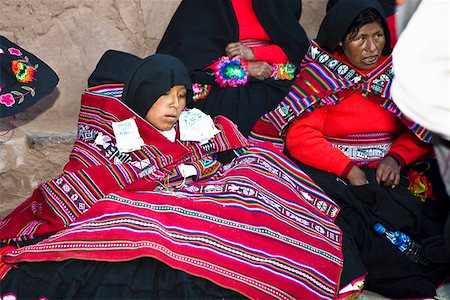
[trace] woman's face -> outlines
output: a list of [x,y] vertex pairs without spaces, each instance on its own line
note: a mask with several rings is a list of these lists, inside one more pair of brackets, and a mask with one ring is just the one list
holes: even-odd
[[159,97],[157,101],[153,104],[147,113],[145,119],[158,129],[164,131],[172,129],[178,120],[182,111],[185,108],[187,91],[184,85],[175,85],[165,94]]
[[342,46],[344,54],[355,67],[364,70],[370,70],[374,68],[382,54],[386,42],[383,28],[380,24],[373,22],[365,25],[360,28],[358,33],[352,38],[350,33],[346,35]]

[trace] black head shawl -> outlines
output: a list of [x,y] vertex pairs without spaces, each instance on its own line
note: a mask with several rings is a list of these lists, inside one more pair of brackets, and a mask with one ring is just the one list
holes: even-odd
[[[231,0],[183,0],[173,16],[161,40],[156,52],[176,56],[183,61],[190,72],[200,70],[209,65],[222,56],[226,55],[225,50],[226,45],[231,42],[237,42],[239,38],[239,31],[237,19],[232,6]],[[293,64],[298,65],[306,52],[309,42],[305,32],[299,23],[299,19],[301,12],[301,1],[295,0],[252,0],[253,9],[261,24],[274,43],[281,47]]]
[[[396,13],[396,0],[378,0],[378,1],[383,8],[386,15],[386,16],[390,16]],[[327,5],[326,8],[327,13],[337,2],[342,1],[340,0],[329,0]]]
[[340,0],[333,5],[324,18],[320,27],[317,38],[317,42],[322,48],[330,53],[334,53],[338,46],[339,42],[343,40],[348,29],[357,16],[364,10],[368,8],[373,8],[378,11],[383,21],[383,27],[386,38],[386,43],[382,54],[387,55],[391,54],[390,39],[390,34],[383,8],[377,0]]
[[154,54],[144,59],[134,67],[128,79],[125,83],[122,99],[124,103],[139,115],[144,118],[151,107],[158,99],[161,96],[167,92],[175,85],[184,85],[187,90],[186,107],[192,100],[192,86],[190,78],[186,68],[180,60],[172,56],[159,54]]
[[141,58],[132,54],[116,50],[107,50],[102,56],[96,66],[96,67],[88,79],[88,87],[99,86],[97,85],[107,84],[124,83],[128,78],[135,64],[141,62]]

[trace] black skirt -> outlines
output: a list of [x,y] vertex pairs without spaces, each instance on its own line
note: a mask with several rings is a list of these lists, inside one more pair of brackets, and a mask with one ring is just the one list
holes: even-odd
[[[377,184],[375,169],[362,167],[370,184],[362,186],[352,186],[341,178],[334,175],[303,164],[299,162],[286,153],[291,159],[323,189],[326,194],[332,198],[341,209],[336,222],[343,232],[343,247],[344,263],[341,278],[341,288],[367,272],[364,285],[366,289],[391,298],[433,298],[436,294],[436,287],[446,279],[450,273],[450,251],[447,247],[444,238],[444,227],[447,217],[450,213],[450,198],[445,192],[445,188],[437,173],[438,168],[435,160],[430,159],[427,175],[433,184],[435,198],[423,202],[408,191],[409,181],[403,175],[399,185],[394,189]],[[412,261],[386,238],[376,233],[373,229],[374,223],[380,223],[389,229],[402,231],[422,246],[428,264],[424,265]]]
[[48,299],[244,299],[244,296],[235,291],[227,289],[203,278],[194,276],[180,270],[174,269],[156,259],[148,258],[140,258],[135,260],[122,262],[103,262],[97,261],[71,260],[60,262],[27,262],[19,264],[16,268],[8,272],[4,279],[0,283],[0,295],[14,294],[19,299],[40,299],[44,297]]

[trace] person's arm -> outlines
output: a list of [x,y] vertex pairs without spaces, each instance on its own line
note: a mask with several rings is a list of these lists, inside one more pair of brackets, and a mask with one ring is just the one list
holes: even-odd
[[334,148],[331,143],[326,140],[322,132],[327,115],[327,108],[323,107],[317,109],[311,113],[302,116],[292,123],[288,128],[286,140],[286,146],[289,152],[294,158],[303,163],[318,169],[340,176],[347,178],[348,174],[354,165],[350,159],[338,149]]
[[387,155],[379,161],[376,167],[376,178],[378,183],[387,186],[391,186],[393,189],[400,181],[400,173],[401,169],[425,154],[430,151],[430,145],[420,142],[410,131],[405,131],[398,136]]
[[401,168],[403,168],[411,163],[429,152],[432,145],[421,142],[414,134],[407,130],[400,134],[394,142],[390,150],[387,155],[392,157],[396,159],[399,164]]
[[238,42],[234,43],[227,44],[226,50],[227,56],[231,58],[240,58],[247,62],[247,69],[249,75],[256,78],[260,80],[264,80],[269,78],[273,72],[273,68],[272,64],[262,60],[257,60],[253,48],[249,47]]
[[272,45],[252,47],[255,57],[254,61],[264,61],[270,64],[286,63],[288,60],[287,56],[279,46],[275,44],[270,44]]
[[249,62],[256,61],[263,61],[269,64],[273,64],[284,63],[288,62],[288,58],[280,47],[274,44],[264,46],[260,46],[250,47],[242,44],[238,42],[227,44],[226,49],[225,49],[228,57],[232,58],[237,57],[241,58]]

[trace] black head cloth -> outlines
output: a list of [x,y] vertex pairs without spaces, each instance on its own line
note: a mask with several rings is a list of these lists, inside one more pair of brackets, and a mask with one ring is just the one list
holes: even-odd
[[390,34],[383,8],[377,0],[338,0],[327,13],[322,22],[317,37],[317,42],[322,48],[330,53],[334,53],[338,46],[339,42],[343,40],[350,26],[359,14],[366,9],[371,8],[375,9],[381,16],[383,23],[382,24],[386,38],[385,48],[383,50],[383,54],[387,55],[391,53],[390,40]]
[[106,51],[102,56],[96,66],[96,67],[88,79],[88,87],[91,87],[106,84],[114,84],[119,83],[123,84],[128,78],[135,64],[139,63],[141,60],[141,58],[129,53],[111,49]]
[[151,107],[159,98],[171,89],[174,85],[184,85],[187,90],[186,105],[187,107],[192,100],[192,84],[187,70],[184,64],[178,59],[172,56],[161,54],[154,54],[145,58],[135,66],[125,84],[122,100],[129,107],[139,115],[144,118]]

